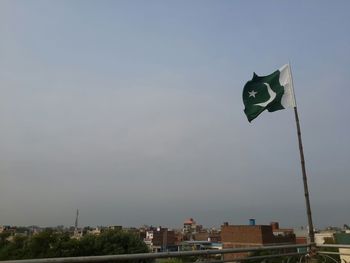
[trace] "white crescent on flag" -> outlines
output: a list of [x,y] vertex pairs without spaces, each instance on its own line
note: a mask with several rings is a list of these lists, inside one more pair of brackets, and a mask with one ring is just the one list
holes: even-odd
[[271,102],[275,99],[276,95],[277,94],[273,91],[268,83],[262,83],[267,86],[268,94],[269,92],[270,98],[266,101],[261,103],[255,104],[254,105],[258,106],[265,107]]

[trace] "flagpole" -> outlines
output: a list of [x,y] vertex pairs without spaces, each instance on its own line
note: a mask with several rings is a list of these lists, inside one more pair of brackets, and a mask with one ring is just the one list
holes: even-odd
[[302,140],[301,135],[301,131],[298,112],[295,98],[293,80],[290,62],[289,64],[289,69],[292,86],[293,94],[295,103],[294,112],[296,124],[298,140],[300,156],[301,165],[304,190],[304,194],[305,198],[307,215],[308,221],[309,233],[309,237],[310,243],[314,243],[315,239],[314,238],[314,230],[312,218],[311,208],[309,194],[307,179],[304,154]]
[[307,178],[306,172],[304,155],[302,142],[301,133],[301,132],[297,107],[294,107],[295,119],[296,122],[298,139],[300,156],[302,172],[303,183],[304,187],[304,192],[306,204],[307,215],[308,219],[309,233],[309,238],[311,243],[314,243],[314,230],[312,218],[311,207],[310,203],[308,187]]

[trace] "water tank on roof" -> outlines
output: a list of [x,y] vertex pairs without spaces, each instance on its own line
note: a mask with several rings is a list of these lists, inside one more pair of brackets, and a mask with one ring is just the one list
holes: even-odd
[[249,225],[251,226],[255,226],[255,219],[249,219]]

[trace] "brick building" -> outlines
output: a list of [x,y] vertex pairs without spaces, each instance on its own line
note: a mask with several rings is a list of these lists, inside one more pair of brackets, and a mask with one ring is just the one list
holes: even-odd
[[[228,223],[224,223],[221,227],[221,239],[223,248],[231,248],[254,247],[281,244],[296,244],[296,239],[292,229],[279,229],[275,222],[270,225],[229,225]],[[227,254],[224,256],[224,260],[230,260],[239,257],[244,257],[248,255],[247,253],[238,253],[236,254]]]
[[162,251],[173,250],[177,248],[176,244],[177,238],[175,234],[175,231],[171,230],[169,230],[166,228],[159,227],[157,228],[150,228],[150,229],[146,231],[146,235],[144,241],[147,245],[148,245],[152,252],[158,252]]
[[204,229],[199,232],[198,232],[193,235],[193,240],[196,241],[204,241],[217,242],[221,242],[221,238],[220,233],[219,231]]

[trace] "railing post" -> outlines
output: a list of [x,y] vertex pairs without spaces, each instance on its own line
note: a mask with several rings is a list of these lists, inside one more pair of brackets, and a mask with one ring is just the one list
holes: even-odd
[[312,263],[316,263],[318,262],[317,258],[317,254],[316,247],[315,243],[313,243],[310,245],[309,252],[308,262]]

